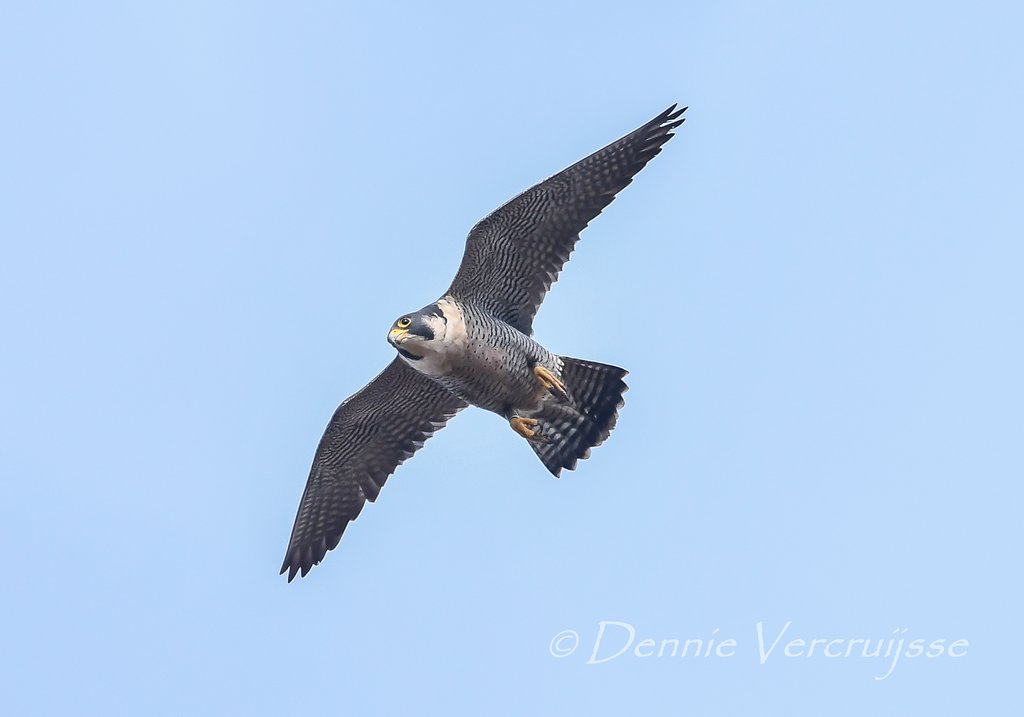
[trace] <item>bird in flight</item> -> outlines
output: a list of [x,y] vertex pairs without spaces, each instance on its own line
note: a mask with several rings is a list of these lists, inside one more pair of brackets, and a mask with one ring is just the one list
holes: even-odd
[[347,525],[358,516],[366,501],[374,501],[388,477],[454,415],[470,404],[501,415],[557,478],[563,468],[571,470],[610,435],[623,402],[625,369],[596,362],[556,355],[531,338],[533,319],[544,297],[568,259],[582,231],[659,151],[685,119],[674,105],[634,131],[511,199],[476,225],[468,235],[462,262],[449,289],[437,301],[395,320],[386,337],[399,354],[376,378],[338,406],[317,448],[281,569],[290,582],[298,573],[303,576],[337,546]]

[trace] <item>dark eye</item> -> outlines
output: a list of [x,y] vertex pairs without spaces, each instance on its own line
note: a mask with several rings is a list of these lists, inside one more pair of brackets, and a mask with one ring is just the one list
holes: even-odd
[[404,317],[398,320],[397,325],[400,328],[407,328],[411,325],[412,321],[410,317]]

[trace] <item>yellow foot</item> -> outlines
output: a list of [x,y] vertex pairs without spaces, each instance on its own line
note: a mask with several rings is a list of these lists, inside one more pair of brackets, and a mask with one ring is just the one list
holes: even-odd
[[564,385],[558,378],[547,369],[539,365],[533,368],[535,374],[539,380],[550,393],[564,401],[569,401],[568,394]]
[[532,418],[527,418],[515,416],[510,419],[510,424],[514,431],[528,440],[535,443],[549,443],[551,440],[545,437],[535,430],[539,423],[538,419]]

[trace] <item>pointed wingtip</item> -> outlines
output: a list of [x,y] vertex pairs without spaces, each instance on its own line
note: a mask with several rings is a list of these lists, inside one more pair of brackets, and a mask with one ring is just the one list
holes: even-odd
[[288,583],[292,582],[297,572],[297,566],[292,563],[289,555],[285,560],[279,572],[279,575],[283,575],[287,572],[287,581]]
[[672,132],[684,122],[686,118],[682,116],[689,107],[684,107],[677,109],[679,103],[674,103],[643,127],[647,132],[658,135],[665,141],[672,136]]
[[677,109],[679,103],[674,103],[659,115],[658,119],[660,124],[672,122],[679,119],[687,110],[688,106]]
[[[287,573],[287,582],[291,583],[300,571],[302,565],[301,552],[290,547],[279,572],[279,576]],[[301,575],[305,575],[304,571]]]
[[667,124],[671,124],[673,128],[683,123],[686,118],[682,115],[687,111],[688,106],[674,111],[675,105],[670,110],[670,112],[666,115],[664,123]]

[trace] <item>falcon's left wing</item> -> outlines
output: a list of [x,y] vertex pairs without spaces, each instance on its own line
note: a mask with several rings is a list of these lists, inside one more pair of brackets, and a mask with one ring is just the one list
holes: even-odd
[[470,231],[461,265],[447,294],[459,300],[482,307],[528,335],[532,333],[532,321],[541,302],[573,250],[581,232],[661,149],[673,135],[672,130],[682,124],[684,108],[677,111],[673,105],[643,126],[517,196],[483,219]]

